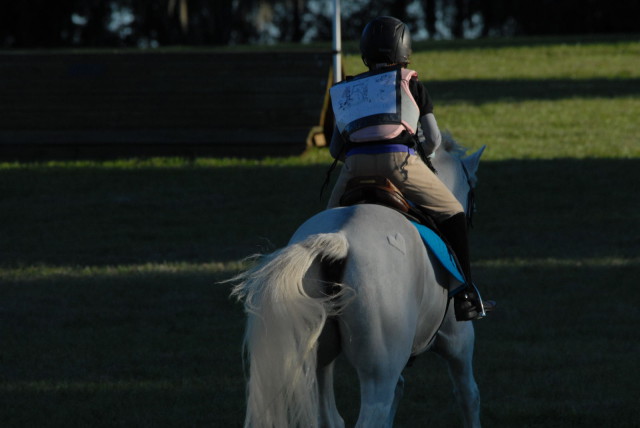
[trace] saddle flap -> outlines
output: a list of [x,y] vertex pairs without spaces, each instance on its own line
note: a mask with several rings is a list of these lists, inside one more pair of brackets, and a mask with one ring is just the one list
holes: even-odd
[[396,186],[388,179],[382,176],[362,176],[350,179],[347,184],[345,191],[340,200],[340,206],[347,206],[364,203],[374,203],[389,206],[405,213],[410,212],[410,205]]

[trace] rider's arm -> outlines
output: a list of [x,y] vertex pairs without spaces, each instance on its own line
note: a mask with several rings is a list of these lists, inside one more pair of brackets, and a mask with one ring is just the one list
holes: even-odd
[[436,121],[435,117],[433,113],[429,113],[419,118],[423,136],[420,140],[425,152],[427,156],[431,155],[441,145],[441,134]]
[[426,155],[432,155],[441,143],[441,134],[437,122],[433,113],[433,104],[429,94],[423,83],[416,80],[411,82],[411,90],[416,102],[420,109],[420,129],[418,133],[419,138]]

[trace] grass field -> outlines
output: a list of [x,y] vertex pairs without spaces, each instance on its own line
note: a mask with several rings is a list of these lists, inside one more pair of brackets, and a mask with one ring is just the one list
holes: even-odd
[[[244,383],[240,346],[244,321],[241,306],[228,298],[229,287],[215,284],[240,269],[245,256],[283,246],[298,224],[325,206],[318,193],[330,158],[320,149],[298,158],[255,160],[219,159],[139,159],[102,162],[0,163],[0,427],[73,427],[242,426]],[[419,44],[413,63],[433,97],[439,124],[471,148],[488,145],[479,173],[478,212],[472,238],[474,268],[485,295],[499,301],[499,311],[477,324],[476,373],[482,396],[483,423],[488,427],[638,427],[640,341],[636,326],[640,323],[640,200],[635,189],[640,178],[640,77],[638,36],[609,39],[549,39]],[[459,424],[444,363],[427,353],[405,372],[407,388],[397,418],[398,427],[450,427]],[[348,424],[354,423],[358,406],[357,385],[347,365],[341,364],[337,387],[340,408]],[[349,55],[345,63],[349,74],[361,71],[358,55]]]

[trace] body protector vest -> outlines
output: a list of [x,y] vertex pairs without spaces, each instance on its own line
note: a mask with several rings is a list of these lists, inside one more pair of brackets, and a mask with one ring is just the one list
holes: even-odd
[[389,140],[396,137],[405,131],[415,136],[418,124],[420,112],[419,108],[409,89],[409,83],[411,79],[417,78],[417,72],[400,67],[395,69],[364,73],[334,86],[330,90],[331,99],[337,128],[346,141],[358,143]]

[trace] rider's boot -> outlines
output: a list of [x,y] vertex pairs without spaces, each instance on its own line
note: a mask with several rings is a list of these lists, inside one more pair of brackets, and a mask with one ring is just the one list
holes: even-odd
[[451,247],[457,258],[466,280],[466,286],[454,295],[454,308],[457,321],[464,321],[483,318],[490,311],[494,308],[495,302],[482,300],[478,291],[472,281],[467,228],[467,220],[464,213],[459,213],[442,222],[438,225],[440,230]]

